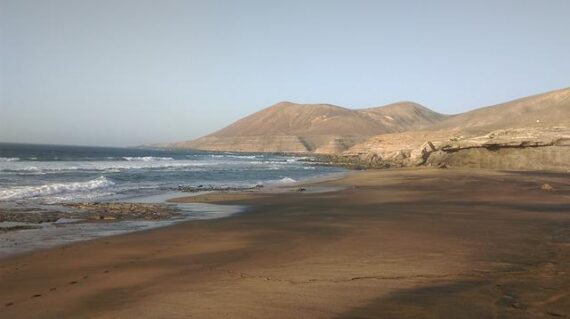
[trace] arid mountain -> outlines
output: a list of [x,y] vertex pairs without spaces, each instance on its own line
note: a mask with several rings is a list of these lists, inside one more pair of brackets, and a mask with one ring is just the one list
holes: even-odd
[[297,104],[289,102],[281,102],[246,117],[214,133],[193,141],[177,143],[168,146],[178,148],[190,148],[206,150],[255,152],[338,153],[371,136],[386,133],[391,133],[426,128],[447,118],[447,116],[432,111],[418,104],[410,102],[403,102],[380,107],[358,110],[353,110],[329,104]]
[[308,136],[315,135],[369,135],[410,130],[414,127],[425,127],[437,122],[446,117],[417,104],[409,102],[403,102],[380,107],[361,110],[353,110],[329,104],[297,104],[289,102],[281,102],[244,118],[219,131],[208,136],[221,137],[283,135]]
[[432,131],[441,130],[446,130],[476,134],[486,133],[493,130],[527,127],[548,127],[557,125],[570,124],[570,88],[567,88],[520,99],[496,105],[481,108],[451,117],[435,125],[428,128]]
[[353,165],[370,167],[435,166],[453,166],[510,169],[570,169],[570,132],[570,87],[478,109],[452,116],[441,115],[413,102],[404,102],[368,109],[354,110],[327,104],[308,105],[282,102],[246,117],[219,131],[193,141],[172,144],[168,147],[223,151],[260,152],[278,152],[336,154],[337,161]]
[[394,167],[427,165],[434,166],[448,166],[477,167],[501,169],[570,169],[570,88],[566,88],[493,106],[486,107],[450,117],[423,130],[376,135],[342,153],[338,160],[363,166],[374,167]]

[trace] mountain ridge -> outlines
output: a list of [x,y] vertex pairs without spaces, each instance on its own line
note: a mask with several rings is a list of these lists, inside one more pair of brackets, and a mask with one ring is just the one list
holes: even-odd
[[570,125],[570,88],[565,88],[451,115],[441,114],[415,102],[403,101],[380,106],[360,109],[351,109],[336,105],[323,103],[315,104],[305,104],[283,101],[272,105],[238,120],[222,129],[194,140],[163,145],[170,148],[188,148],[213,151],[288,153],[339,154],[345,153],[362,154],[367,148],[377,150],[384,147],[397,148],[399,143],[404,147],[417,146],[430,139],[458,136],[479,136],[501,129],[532,128],[546,128],[558,125]]
[[376,134],[399,132],[427,127],[448,117],[433,111],[419,104],[411,102],[400,102],[377,107],[362,109],[352,109],[330,104],[302,104],[284,101],[277,103],[245,117],[215,132],[192,141],[170,144],[173,148],[192,148],[206,150],[254,152],[291,152],[295,153],[314,152],[330,153],[345,150],[351,146]]
[[430,127],[430,130],[442,130],[447,129],[451,130],[477,134],[499,129],[523,127],[541,125],[541,126],[552,125],[558,125],[562,123],[570,123],[570,87],[524,97],[493,105],[478,108],[455,115]]
[[450,117],[423,130],[376,135],[354,145],[340,154],[336,161],[362,167],[404,167],[408,166],[469,167],[517,170],[570,170],[570,88],[565,88],[477,109]]

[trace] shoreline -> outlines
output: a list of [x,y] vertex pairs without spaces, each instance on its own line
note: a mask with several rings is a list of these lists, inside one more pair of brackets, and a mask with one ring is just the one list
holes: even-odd
[[280,185],[273,185],[260,189],[256,189],[237,191],[214,191],[201,193],[197,193],[193,195],[175,197],[167,199],[164,203],[184,204],[193,203],[222,204],[228,202],[241,201],[256,198],[260,198],[282,194],[297,192],[308,193],[322,193],[338,191],[344,189],[343,187],[319,187],[320,184],[332,183],[347,177],[355,172],[349,170],[345,172],[328,174],[311,178],[306,180]]
[[[560,173],[449,169],[395,169],[351,172],[340,179],[318,182],[317,187],[343,187],[333,192],[293,191],[235,198],[213,198],[212,203],[246,205],[246,212],[220,219],[185,222],[167,227],[103,238],[0,259],[0,312],[10,317],[32,318],[117,317],[201,317],[264,318],[269,314],[275,318],[307,317],[312,318],[386,317],[415,318],[436,314],[441,318],[455,318],[474,313],[483,318],[495,312],[506,318],[535,317],[549,314],[570,315],[570,279],[562,274],[569,272],[570,183],[567,174]],[[542,184],[551,185],[551,190],[541,189]]]
[[[255,188],[237,191],[214,191],[186,192],[180,191],[149,196],[137,197],[121,201],[81,202],[56,204],[53,211],[39,212],[35,213],[3,212],[7,217],[19,216],[23,220],[30,220],[34,222],[10,221],[3,222],[8,230],[0,233],[0,250],[0,259],[9,258],[13,256],[71,245],[79,242],[95,240],[137,232],[143,232],[158,228],[170,227],[176,224],[206,219],[224,218],[241,212],[244,208],[234,207],[220,207],[213,202],[203,199],[213,196],[218,197],[247,198],[249,194],[271,194],[294,191],[300,186],[336,180],[351,173],[343,172],[341,173],[330,173],[291,183],[270,185],[263,188]],[[72,211],[57,211],[58,206],[65,207],[82,207]],[[56,237],[66,238],[60,240]],[[133,205],[137,210],[132,210]]]

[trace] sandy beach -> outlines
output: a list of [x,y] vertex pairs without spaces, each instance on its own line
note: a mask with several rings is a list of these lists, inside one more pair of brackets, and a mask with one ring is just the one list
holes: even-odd
[[[246,211],[223,219],[187,222],[168,227],[74,244],[0,259],[0,318],[559,318],[570,317],[570,174],[562,173],[448,169],[396,169],[353,172],[343,178],[305,186],[306,192],[234,194],[212,194],[176,200],[180,202],[203,202],[246,205]],[[311,192],[312,187],[335,190],[330,192]]]

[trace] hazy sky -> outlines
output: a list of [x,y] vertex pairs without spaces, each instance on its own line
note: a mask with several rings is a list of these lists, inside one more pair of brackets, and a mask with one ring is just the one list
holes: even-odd
[[251,1],[35,0],[0,0],[0,141],[101,145],[130,145],[191,139],[218,129],[245,115],[282,100],[311,103],[324,102],[355,108],[375,106],[402,100],[413,100],[442,113],[455,113],[528,95],[570,86],[570,0],[450,1],[307,1]]

